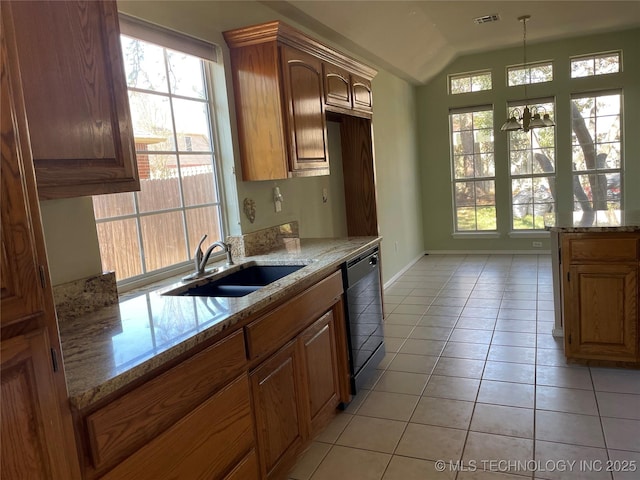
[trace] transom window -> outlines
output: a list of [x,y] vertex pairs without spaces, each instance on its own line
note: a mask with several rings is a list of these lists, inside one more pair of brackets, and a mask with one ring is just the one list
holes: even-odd
[[[555,225],[556,199],[555,176],[556,171],[555,140],[555,127],[545,127],[531,130],[527,132],[521,130],[508,132],[509,157],[511,188],[512,230],[542,230],[547,225]],[[555,117],[553,100],[535,102],[526,104],[531,108],[536,107],[539,111],[543,110]],[[525,102],[509,104],[509,109],[516,107],[523,109]]]
[[542,62],[538,63],[516,66],[507,68],[507,81],[508,86],[515,86],[553,81],[553,66],[552,62]]
[[103,270],[114,270],[118,281],[136,279],[154,272],[161,272],[188,263],[202,235],[207,234],[209,243],[224,238],[220,192],[217,179],[212,116],[213,104],[208,83],[210,64],[202,58],[122,34],[121,39],[133,125],[141,191],[93,197]]
[[621,72],[620,52],[610,52],[584,56],[575,57],[571,58],[571,78],[576,78],[616,73]]
[[574,222],[583,226],[600,225],[619,225],[621,220],[620,216],[622,208],[622,178],[623,172],[621,114],[622,96],[620,92],[605,92],[600,94],[574,95],[571,102],[572,118],[572,150],[574,209]]
[[484,106],[465,110],[451,110],[450,115],[451,156],[454,196],[455,232],[493,231],[497,230],[496,213],[494,144],[493,131],[493,108]]
[[477,72],[451,75],[449,77],[449,94],[456,94],[467,93],[492,89],[492,76],[490,71]]

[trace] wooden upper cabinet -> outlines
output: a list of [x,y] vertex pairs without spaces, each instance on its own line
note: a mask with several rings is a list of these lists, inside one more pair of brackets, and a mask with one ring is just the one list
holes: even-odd
[[350,75],[346,70],[328,63],[323,63],[324,87],[324,101],[326,106],[331,106],[340,107],[348,109],[352,108],[352,95]]
[[283,72],[286,116],[290,150],[290,170],[291,176],[304,176],[329,175],[329,165],[326,120],[324,114],[322,68],[321,63],[317,58],[293,48],[286,46],[281,46],[281,64]]
[[122,57],[116,1],[73,1],[3,2],[2,8],[10,19],[15,34],[39,195],[41,199],[61,198],[136,190],[140,189],[135,156],[134,140]]
[[[345,114],[370,117],[372,111],[354,107],[352,96],[354,78],[360,79],[356,85],[369,84],[376,71],[281,22],[276,21],[224,32],[230,52],[243,180],[269,180],[300,176],[329,175],[329,165],[325,109]],[[371,102],[360,92],[361,103]]]
[[373,113],[373,100],[371,82],[369,79],[356,75],[352,75],[351,78],[352,102],[352,109],[365,113]]

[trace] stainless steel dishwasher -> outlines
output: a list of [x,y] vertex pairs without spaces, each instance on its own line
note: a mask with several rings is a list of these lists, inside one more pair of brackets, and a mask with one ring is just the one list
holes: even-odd
[[377,247],[347,261],[343,266],[343,276],[346,295],[346,301],[345,305],[350,354],[351,380],[352,393],[356,394],[373,374],[385,354],[383,330],[383,316],[378,251]]

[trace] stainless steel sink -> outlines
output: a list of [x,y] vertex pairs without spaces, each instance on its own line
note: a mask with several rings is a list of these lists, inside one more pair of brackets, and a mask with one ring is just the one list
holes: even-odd
[[163,293],[163,295],[186,296],[231,297],[242,297],[262,288],[304,267],[306,265],[251,265],[227,273],[223,271],[219,274]]

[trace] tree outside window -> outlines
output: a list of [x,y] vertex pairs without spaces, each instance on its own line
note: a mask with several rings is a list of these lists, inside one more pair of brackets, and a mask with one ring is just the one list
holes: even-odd
[[[508,142],[511,185],[512,230],[543,230],[546,225],[551,225],[555,223],[556,202],[555,181],[556,164],[555,145],[555,127],[546,127],[533,129],[527,132],[521,130],[509,132]],[[535,108],[539,111],[545,111],[554,117],[554,106],[552,101],[538,101],[534,103],[526,102],[530,109]],[[521,111],[524,106],[524,102],[510,104],[510,109],[518,107]]]
[[495,170],[493,124],[493,110],[489,107],[480,107],[470,110],[458,110],[450,112],[450,126],[455,216],[454,220],[456,232],[492,231],[497,230],[495,190]]
[[574,213],[574,223],[584,226],[601,225],[620,225],[622,205],[622,169],[621,94],[617,92],[609,92],[595,95],[575,96],[571,100],[572,122],[572,154]]

